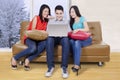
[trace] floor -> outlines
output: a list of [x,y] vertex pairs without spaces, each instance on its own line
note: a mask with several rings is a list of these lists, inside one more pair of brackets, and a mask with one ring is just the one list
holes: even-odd
[[[44,75],[47,69],[47,67],[46,63],[32,63],[30,64],[31,68],[31,70],[29,71],[24,71],[23,66],[19,66],[18,69],[19,70],[12,70],[10,66],[10,59],[12,55],[11,52],[0,52],[0,80],[64,80],[61,75],[60,63],[56,63],[55,71],[54,72],[52,77],[48,78],[47,79]],[[65,79],[68,80],[120,80],[120,53],[111,53],[111,54],[110,58],[111,57],[110,61],[105,63],[104,66],[100,67],[96,64],[92,63],[82,63],[81,67],[82,67],[79,72],[79,75],[77,76],[73,73],[71,69],[72,65],[73,64],[69,64],[68,70],[69,72],[69,78]]]

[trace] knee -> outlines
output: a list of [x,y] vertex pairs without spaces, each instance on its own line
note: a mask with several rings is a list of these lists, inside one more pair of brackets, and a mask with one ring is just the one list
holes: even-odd
[[28,48],[29,52],[30,53],[34,53],[36,51],[36,47],[30,47]]
[[81,41],[80,40],[76,40],[75,43],[76,44],[81,44]]
[[75,47],[80,47],[81,45],[82,44],[80,40],[76,40],[75,43]]

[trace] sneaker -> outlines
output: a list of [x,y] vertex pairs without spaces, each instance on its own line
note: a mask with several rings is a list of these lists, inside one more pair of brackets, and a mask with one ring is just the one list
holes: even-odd
[[68,74],[67,68],[63,67],[62,68],[62,77],[64,78],[68,78],[69,75]]
[[48,77],[52,76],[53,70],[54,72],[54,67],[50,67],[52,68],[48,68],[48,70],[45,74],[46,77]]

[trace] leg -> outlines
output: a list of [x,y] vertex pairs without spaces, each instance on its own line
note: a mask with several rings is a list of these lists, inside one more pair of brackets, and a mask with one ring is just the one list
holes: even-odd
[[80,40],[76,40],[74,43],[73,48],[74,61],[74,65],[80,66],[80,62],[81,50],[81,41]]
[[61,67],[63,67],[67,68],[68,67],[68,63],[69,53],[69,47],[70,49],[69,45],[70,47],[69,43],[69,39],[66,37],[62,37],[61,39],[62,51],[62,63]]
[[73,50],[74,62],[74,66],[72,68],[73,72],[77,72],[76,75],[78,75],[78,74],[80,63],[81,49],[81,41],[79,40],[70,40]]
[[71,40],[71,43],[73,47],[73,51],[74,59],[74,64],[79,66],[80,64],[80,60],[81,52],[81,48],[89,45],[92,43],[92,39],[91,38],[87,38],[89,39],[83,41],[79,40],[74,40],[76,41]]
[[73,47],[75,43],[75,40],[71,39],[70,40],[70,50],[72,54],[72,55],[74,59],[74,54],[73,56],[74,51],[74,47]]
[[79,40],[75,40],[71,39],[70,42],[72,48],[74,60],[74,64],[79,66],[80,65],[80,61],[81,51],[81,41]]
[[69,51],[69,39],[66,37],[62,37],[60,43],[61,41],[62,49],[62,62],[61,66],[62,70],[62,76],[63,78],[67,78],[68,77],[68,73],[67,69],[68,65]]
[[56,38],[50,37],[49,36],[46,42],[46,50],[47,54],[46,52],[47,58],[47,63],[48,69],[46,73],[45,74],[46,77],[48,77],[52,76],[52,74],[54,70],[54,45],[55,41],[54,43],[55,40],[54,39]]
[[14,59],[17,60],[22,57],[28,55],[30,55],[34,53],[36,49],[36,42],[30,39],[27,39],[26,41],[26,45],[29,47],[18,54],[14,56]]
[[47,62],[48,68],[54,67],[54,38],[52,37],[48,37],[47,41],[46,42],[46,49],[47,55],[46,53],[47,57]]
[[22,57],[30,54],[34,53],[34,52],[36,49],[36,42],[32,40],[28,39],[26,41],[26,45],[29,47],[18,54],[13,57],[11,61],[11,66],[14,68],[18,67],[17,66],[17,62],[15,61]]
[[36,52],[33,52],[35,53],[29,56],[27,56],[29,57],[25,59],[25,62],[24,69],[27,71],[31,70],[30,69],[29,65],[30,61],[31,61],[35,58],[44,50],[46,42],[45,41],[41,41],[37,43],[37,48]]
[[44,51],[46,43],[46,41],[41,41],[37,43],[39,44],[38,45],[37,48],[36,53],[35,53],[27,58],[30,62],[31,61],[35,58],[43,51]]
[[92,38],[89,37],[88,39],[81,41],[82,47],[84,47],[92,44]]

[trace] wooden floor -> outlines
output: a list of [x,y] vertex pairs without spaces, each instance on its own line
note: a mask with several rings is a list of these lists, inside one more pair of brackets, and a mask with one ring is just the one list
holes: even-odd
[[[29,71],[24,71],[23,66],[19,66],[18,69],[19,70],[11,70],[10,63],[11,53],[0,52],[0,80],[64,80],[61,76],[61,73],[60,64],[56,64],[55,72],[54,73],[52,77],[48,78],[45,77],[44,74],[46,72],[47,68],[46,63],[31,63],[31,65],[30,65],[32,69]],[[120,80],[120,53],[111,53],[111,58],[110,62],[106,62],[104,66],[100,67],[99,67],[95,64],[90,64],[86,63],[82,64],[82,68],[79,72],[79,76],[76,76],[71,70],[72,64],[69,64],[69,69],[68,67],[69,74],[69,78],[65,80],[119,80]]]

